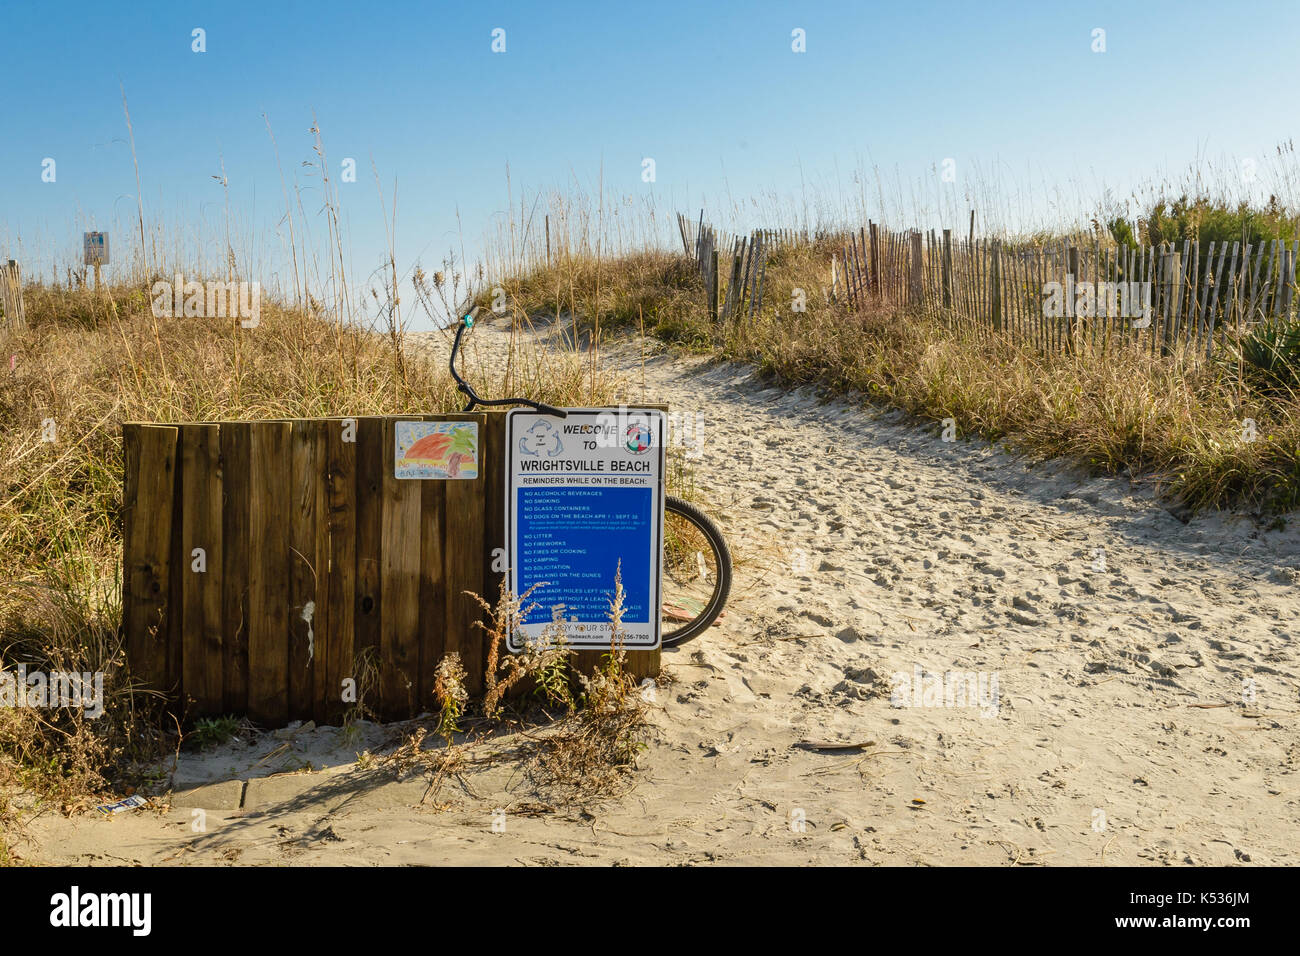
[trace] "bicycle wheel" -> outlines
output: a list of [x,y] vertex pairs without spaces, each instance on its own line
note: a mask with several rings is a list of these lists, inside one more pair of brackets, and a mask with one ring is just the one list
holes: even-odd
[[698,636],[714,623],[723,610],[731,587],[732,565],[730,553],[723,535],[714,522],[693,505],[679,498],[666,496],[665,511],[661,608],[662,646],[679,644]]

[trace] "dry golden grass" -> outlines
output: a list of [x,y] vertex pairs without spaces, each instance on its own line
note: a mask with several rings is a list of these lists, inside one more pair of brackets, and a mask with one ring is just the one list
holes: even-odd
[[[900,408],[926,423],[953,419],[960,435],[999,440],[1023,454],[1071,459],[1104,473],[1126,473],[1158,482],[1163,492],[1193,508],[1235,506],[1275,512],[1300,505],[1300,405],[1293,394],[1260,392],[1241,386],[1234,367],[1200,365],[1187,356],[1162,358],[1127,350],[1050,354],[878,305],[855,311],[828,295],[834,240],[777,250],[768,261],[761,314],[717,325],[707,318],[702,284],[684,257],[649,252],[600,262],[598,295],[596,262],[571,262],[502,283],[524,314],[554,313],[559,302],[591,326],[638,328],[643,317],[646,332],[754,365],[790,386],[811,384]],[[807,311],[791,311],[794,290],[803,290]],[[1254,420],[1256,438],[1247,441],[1246,419]]]
[[[611,648],[589,675],[573,669],[573,653],[564,640],[563,606],[554,607],[551,621],[537,640],[527,642],[523,653],[500,656],[501,647],[538,605],[529,600],[532,590],[516,597],[503,584],[495,605],[470,591],[487,615],[488,660],[486,694],[475,706],[474,728],[458,743],[454,738],[463,732],[458,723],[470,702],[461,682],[465,674],[457,653],[448,653],[438,667],[440,712],[434,730],[444,741],[443,747],[424,747],[429,727],[416,726],[381,763],[401,775],[417,768],[427,774],[431,783],[425,797],[436,795],[445,779],[469,767],[506,759],[517,761],[541,802],[529,803],[535,811],[550,810],[560,805],[620,795],[629,788],[636,761],[648,735],[647,704],[635,679],[627,672],[623,620],[626,599],[618,569],[607,616],[611,624]],[[506,724],[519,732],[515,741],[502,751],[495,733]],[[543,705],[530,707],[520,692],[528,685]],[[485,755],[476,748],[490,740],[494,746]],[[549,710],[559,706],[565,712],[555,720]],[[502,704],[513,688],[513,708]]]
[[[643,326],[668,339],[678,330],[677,342],[708,347],[710,338],[690,320],[703,313],[704,285],[693,265],[679,256],[654,249],[615,259],[600,259],[591,255],[567,255],[557,258],[552,266],[526,270],[499,282],[516,314],[527,316],[545,315],[575,317],[582,328],[604,332]],[[485,295],[479,304],[490,305],[490,299]]]
[[620,567],[615,576],[614,591],[609,600],[608,620],[611,626],[611,648],[591,675],[579,674],[579,706],[557,722],[550,732],[537,739],[525,771],[543,799],[562,804],[624,794],[631,785],[631,773],[648,736],[647,705],[634,678],[627,672],[623,620],[626,608]]
[[[1266,509],[1294,508],[1300,483],[1300,407],[1290,398],[1265,397],[1242,390],[1220,370],[1193,363],[1183,357],[1161,358],[1130,350],[1043,355],[1025,347],[942,327],[939,323],[877,311],[831,317],[793,315],[731,330],[723,347],[727,355],[749,361],[791,384],[818,383],[842,392],[857,392],[935,423],[952,418],[959,433],[1003,441],[1010,448],[1033,456],[1071,459],[1107,474],[1124,472],[1157,480],[1163,491],[1194,509],[1232,505]],[[1256,438],[1245,440],[1247,418],[1255,421]]]
[[[11,784],[68,795],[98,791],[143,769],[179,728],[162,724],[150,699],[126,686],[120,637],[122,421],[172,422],[441,412],[464,404],[446,370],[411,354],[400,334],[380,335],[263,300],[258,328],[244,329],[231,319],[155,318],[142,288],[118,287],[98,293],[32,286],[27,288],[28,329],[0,333],[0,667],[26,663],[29,669],[103,672],[106,714],[94,722],[69,710],[0,709],[0,786]],[[527,368],[536,399],[562,405],[598,403],[607,397],[560,361],[553,376],[540,368]],[[477,373],[475,380],[485,398],[500,394],[501,384]],[[44,441],[46,420],[54,422],[55,441]]]

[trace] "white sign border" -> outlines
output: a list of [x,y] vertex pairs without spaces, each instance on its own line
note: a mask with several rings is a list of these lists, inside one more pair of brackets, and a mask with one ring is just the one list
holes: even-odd
[[[626,651],[654,651],[662,648],[662,572],[667,466],[667,413],[663,408],[641,405],[599,407],[570,407],[563,409],[570,415],[613,415],[625,418],[634,415],[649,416],[658,423],[658,458],[659,476],[655,490],[654,529],[654,550],[652,592],[648,615],[653,627],[654,640],[652,644],[623,645]],[[515,439],[514,421],[524,416],[550,418],[560,423],[569,420],[544,415],[530,408],[511,408],[507,413],[503,459],[505,500],[504,511],[506,574],[507,587],[515,594],[518,586],[516,554],[512,519],[514,499],[513,470]],[[602,639],[598,644],[575,641],[572,636],[566,634],[567,647],[577,650],[604,650],[610,647],[609,641]],[[523,649],[510,634],[507,638],[506,649],[512,653],[518,653]]]

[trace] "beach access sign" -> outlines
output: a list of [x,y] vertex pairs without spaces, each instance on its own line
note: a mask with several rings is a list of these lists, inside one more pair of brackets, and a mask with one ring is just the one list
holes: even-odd
[[[566,643],[575,648],[609,648],[611,639],[610,603],[619,566],[624,590],[624,647],[630,650],[656,649],[660,644],[660,586],[664,504],[665,416],[661,410],[640,408],[568,409],[567,419],[514,409],[507,416],[507,543],[510,590],[519,595],[543,581],[526,603],[539,605],[523,620],[521,638],[535,641],[552,620],[553,608],[562,604]],[[521,650],[513,634],[510,650]]]
[[102,232],[83,232],[83,255],[85,265],[107,265],[109,261],[109,248],[107,235]]

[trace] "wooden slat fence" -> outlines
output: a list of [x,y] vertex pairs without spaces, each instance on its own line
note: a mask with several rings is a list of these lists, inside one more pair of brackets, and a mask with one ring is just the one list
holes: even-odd
[[26,324],[26,318],[20,267],[16,261],[11,259],[0,265],[0,309],[3,313],[3,323],[11,328],[23,328]]
[[[711,319],[722,321],[742,315],[753,316],[761,309],[768,256],[772,251],[807,241],[807,236],[792,230],[756,230],[747,236],[736,236],[725,233],[720,234],[711,226],[704,224],[702,214],[699,222],[693,225],[685,216],[678,214],[678,223],[685,253],[694,263],[704,282],[707,305]],[[727,277],[723,295],[723,274]],[[730,249],[725,256],[720,249]]]
[[[1228,333],[1239,334],[1258,323],[1294,317],[1297,306],[1296,267],[1300,241],[1226,242],[1188,240],[1157,245],[1119,245],[1081,237],[1048,244],[1017,243],[973,236],[955,240],[951,231],[892,230],[872,221],[865,227],[835,233],[759,230],[750,237],[748,249],[758,244],[764,267],[768,249],[823,241],[831,247],[832,295],[855,309],[879,301],[986,334],[1029,344],[1045,351],[1129,347],[1160,355],[1185,354],[1212,359]],[[714,251],[713,230],[700,217],[695,248]],[[749,315],[761,308],[761,295],[742,283],[735,298],[751,293]],[[707,261],[697,258],[709,289],[715,289],[718,277]],[[732,303],[732,281],[720,318],[741,314]],[[679,216],[684,241],[690,253],[686,218]]]

